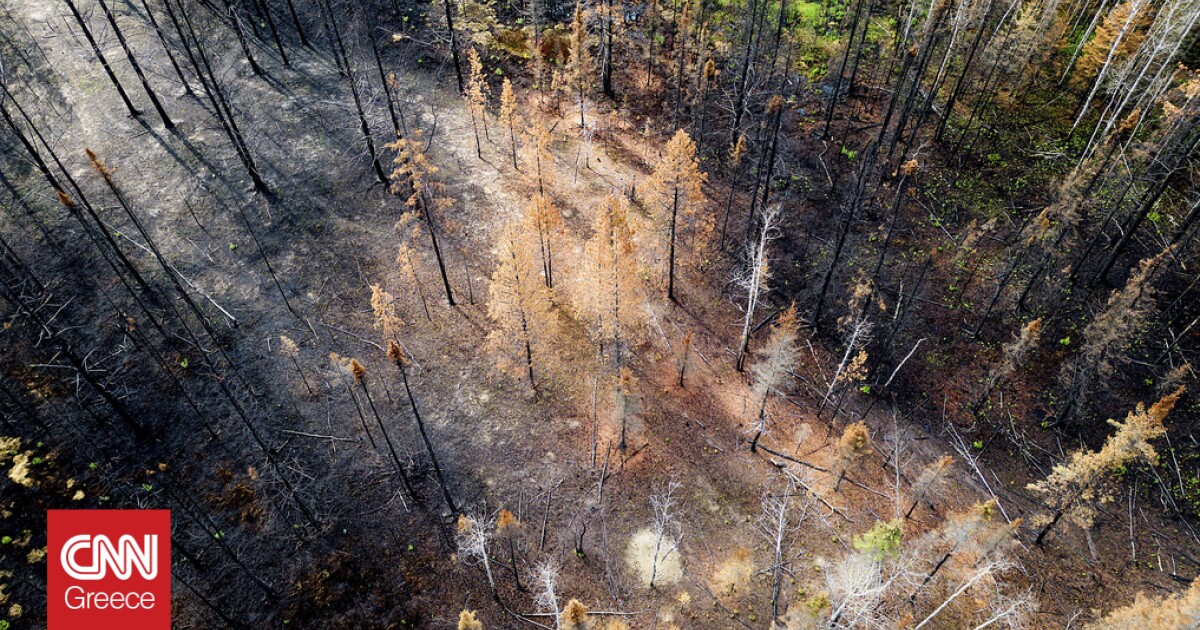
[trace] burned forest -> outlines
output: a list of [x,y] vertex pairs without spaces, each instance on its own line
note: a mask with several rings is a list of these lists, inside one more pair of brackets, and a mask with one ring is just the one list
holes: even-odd
[[[170,513],[157,558],[172,628],[721,629],[1200,628],[1200,143],[1200,0],[4,0],[0,19],[0,629],[63,628],[56,574],[83,558],[56,543],[54,518]],[[143,567],[124,543],[105,552],[96,537],[92,569]]]

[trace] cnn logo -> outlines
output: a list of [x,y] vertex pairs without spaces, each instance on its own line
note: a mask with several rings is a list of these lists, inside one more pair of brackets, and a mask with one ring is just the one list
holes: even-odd
[[51,557],[58,561],[48,562],[48,630],[64,630],[80,628],[99,630],[137,628],[141,630],[166,630],[170,628],[170,514],[168,510],[53,510],[48,512],[48,535]]
[[[60,558],[63,568],[68,575],[77,580],[101,580],[105,578],[110,568],[119,580],[129,580],[135,565],[144,580],[154,580],[157,576],[157,535],[146,535],[141,546],[136,545],[133,536],[125,535],[120,537],[117,545],[113,544],[107,535],[82,535],[72,537],[66,542],[61,551]],[[93,560],[88,564],[80,564],[77,555],[81,552],[90,552]]]

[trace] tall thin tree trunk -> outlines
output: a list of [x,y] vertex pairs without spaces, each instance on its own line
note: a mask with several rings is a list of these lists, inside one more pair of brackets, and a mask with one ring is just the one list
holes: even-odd
[[92,48],[94,54],[101,64],[110,80],[113,84],[132,117],[139,117],[142,112],[135,107],[111,67],[107,59],[101,50],[85,20],[79,11],[73,0],[64,0],[81,29],[84,36]]
[[450,492],[437,457],[431,442],[411,389],[406,369],[403,363],[403,357],[399,354],[393,353],[392,360],[400,372],[408,400],[424,444],[431,461],[438,482],[443,494],[444,499],[452,513],[459,513]]

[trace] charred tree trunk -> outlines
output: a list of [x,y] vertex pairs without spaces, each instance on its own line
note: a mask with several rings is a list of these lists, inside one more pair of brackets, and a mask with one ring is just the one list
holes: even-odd
[[64,0],[76,21],[79,25],[84,36],[90,45],[94,54],[101,64],[110,80],[113,84],[132,117],[139,117],[142,112],[135,107],[111,67],[107,59],[101,50],[85,20],[79,11],[73,0]]
[[150,85],[140,65],[137,61],[111,11],[104,0],[97,0],[120,45],[125,53],[135,73],[164,125],[168,129],[175,129],[175,124],[168,115],[154,90]]

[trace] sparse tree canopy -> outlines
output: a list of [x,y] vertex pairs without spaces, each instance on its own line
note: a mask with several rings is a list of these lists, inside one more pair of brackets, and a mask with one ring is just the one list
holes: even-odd
[[612,355],[614,364],[619,370],[627,359],[625,346],[640,338],[645,319],[638,263],[635,253],[631,220],[627,203],[622,198],[610,195],[601,201],[594,213],[592,235],[585,247],[586,263],[575,292],[576,307],[588,323],[593,340]]
[[694,237],[690,245],[696,250],[703,249],[713,226],[712,218],[704,212],[702,187],[708,177],[700,170],[695,144],[685,130],[679,130],[665,146],[652,174],[642,186],[646,206],[653,214],[666,237],[667,273],[667,287],[668,297],[673,300],[677,242],[680,233],[689,229]]
[[750,448],[754,451],[760,437],[768,431],[767,404],[772,393],[777,389],[781,389],[796,367],[799,356],[799,348],[797,344],[797,330],[798,318],[794,304],[780,314],[772,328],[771,334],[759,352],[760,358],[752,368],[754,396],[756,402],[754,418],[747,424],[754,437]]
[[1166,431],[1162,421],[1174,407],[1184,391],[1182,387],[1146,409],[1140,402],[1123,422],[1108,420],[1117,430],[1107,438],[1100,451],[1083,450],[1075,451],[1065,463],[1057,465],[1046,479],[1028,485],[1028,489],[1038,494],[1055,511],[1039,538],[1039,542],[1048,530],[1063,516],[1079,527],[1086,529],[1093,527],[1098,506],[1112,500],[1112,475],[1130,464],[1140,461],[1152,465],[1156,464],[1157,454],[1150,441],[1163,435]]
[[489,291],[488,314],[498,326],[489,334],[489,341],[496,349],[501,359],[501,364],[520,374],[527,376],[531,386],[535,384],[534,367],[544,365],[544,357],[552,356],[557,326],[549,291],[539,272],[536,255],[537,243],[530,232],[513,223],[503,230],[497,249],[497,265],[492,277]]

